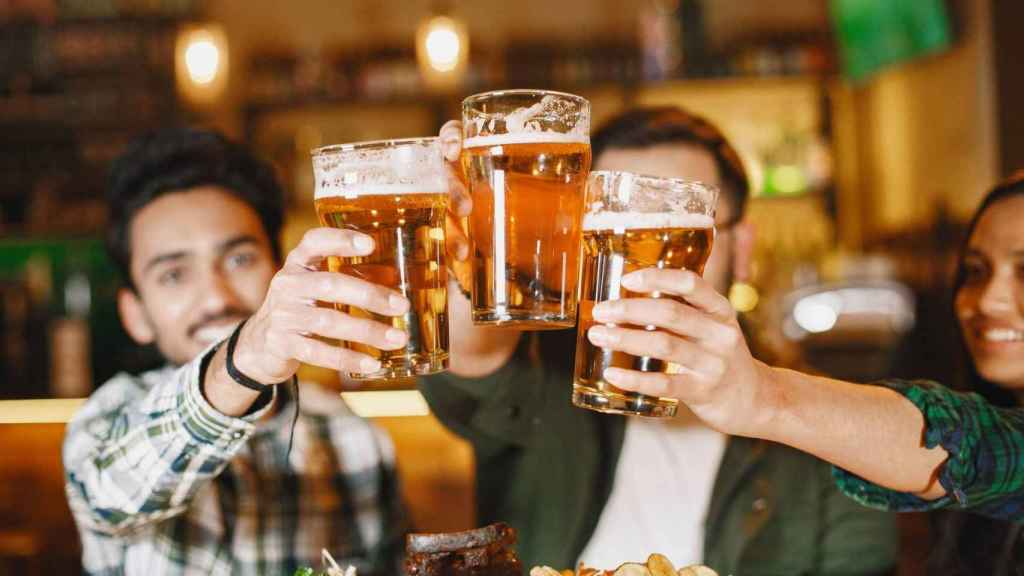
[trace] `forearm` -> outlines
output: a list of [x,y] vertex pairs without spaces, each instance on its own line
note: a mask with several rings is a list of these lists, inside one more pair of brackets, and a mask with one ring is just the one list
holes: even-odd
[[449,310],[452,328],[451,332],[449,369],[453,374],[467,378],[479,378],[488,376],[496,372],[508,362],[517,348],[522,333],[518,330],[476,326],[472,321],[471,303],[453,284],[449,289]]
[[251,409],[256,399],[260,396],[260,392],[244,387],[234,381],[228,373],[226,368],[227,346],[221,345],[211,359],[205,373],[202,389],[204,396],[211,406],[224,415],[235,417],[240,417]]
[[977,395],[958,393],[933,382],[888,380],[879,386],[858,385],[769,367],[752,359],[730,303],[701,278],[684,271],[646,269],[622,278],[634,292],[678,294],[685,298],[685,303],[637,298],[596,305],[592,314],[598,322],[658,326],[660,331],[631,330],[605,325],[591,328],[587,337],[598,346],[637,355],[654,349],[660,359],[676,363],[680,369],[670,375],[608,368],[603,376],[622,389],[658,396],[678,398],[707,424],[729,434],[762,438],[793,446],[836,465],[833,474],[840,490],[860,503],[889,510],[922,510],[956,506],[1003,518],[1019,518],[1024,509],[1024,410],[996,408]]
[[774,405],[769,425],[761,436],[769,440],[787,444],[812,454],[869,481],[893,490],[917,494],[925,498],[938,498],[946,492],[937,481],[938,471],[948,455],[941,447],[929,449],[924,446],[925,417],[911,402],[896,392],[882,387],[859,385],[776,368],[771,370]]

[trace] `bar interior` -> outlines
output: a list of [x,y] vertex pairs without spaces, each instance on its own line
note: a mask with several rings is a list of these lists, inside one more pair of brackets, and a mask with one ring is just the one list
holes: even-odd
[[[321,201],[321,182],[315,181],[311,151],[336,144],[437,136],[443,124],[466,115],[463,99],[489,90],[542,89],[575,95],[588,103],[580,187],[589,169],[620,170],[598,149],[601,129],[631,109],[683,109],[717,127],[739,158],[749,185],[743,229],[753,231],[744,275],[725,285],[752,352],[764,362],[859,383],[890,378],[928,379],[951,385],[972,368],[963,361],[952,285],[959,252],[980,202],[999,181],[1024,166],[1024,37],[1014,24],[1024,22],[1024,4],[996,0],[0,0],[0,574],[93,573],[68,499],[79,483],[90,485],[67,468],[75,458],[68,423],[87,399],[118,374],[143,374],[171,360],[160,336],[145,345],[125,325],[127,283],[105,244],[115,224],[107,203],[114,162],[140,135],[181,126],[224,134],[270,166],[283,194],[282,256],[301,245],[306,232],[328,223],[313,207]],[[391,443],[407,513],[405,528],[424,533],[458,532],[489,524],[502,505],[482,483],[498,481],[505,470],[508,484],[497,491],[529,500],[522,474],[502,468],[488,437],[450,426],[429,393],[437,375],[373,381],[350,378],[346,371],[303,363],[297,370],[302,407],[340,395],[352,413],[376,425]],[[423,265],[441,276],[440,295],[416,296],[402,277],[388,287],[400,289],[417,311],[391,325],[442,348],[444,369],[456,370],[464,334],[457,326],[462,311],[445,308],[445,268],[450,302],[473,283],[473,307],[484,283],[449,254]],[[611,487],[610,501],[591,537],[559,523],[564,533],[528,534],[516,519],[523,572],[551,557],[555,570],[616,556],[593,551],[609,542],[611,503],[630,506]],[[515,234],[531,234],[527,217],[509,220],[511,253],[493,252],[472,266],[493,266],[496,318],[531,290],[564,295],[549,280],[560,274],[543,260],[538,238],[535,259],[518,268],[493,264],[492,258],[514,259]],[[927,513],[894,515],[890,558],[877,571],[843,573],[925,574],[936,548],[937,523]],[[650,548],[679,564],[705,564],[723,574],[758,574],[721,559],[706,503],[679,509],[695,517],[680,524],[701,531],[697,554]],[[481,211],[481,185],[513,188],[516,143],[489,147],[481,183],[460,175]],[[443,542],[408,540],[405,571],[434,574],[486,574],[448,567],[434,573],[423,558],[453,553]],[[432,241],[444,243],[444,223],[412,232],[410,243],[373,235],[379,247],[396,243],[400,258]],[[511,438],[542,410],[512,403],[490,433]],[[776,512],[774,491],[743,502],[744,526],[755,530]],[[315,561],[250,565],[236,557],[231,573],[290,574],[302,565],[320,571],[319,543]],[[534,355],[538,379],[555,365],[537,361],[554,331],[525,338],[515,354]],[[564,169],[562,152],[541,153],[532,177]],[[735,250],[735,232],[719,217],[713,250]],[[524,208],[509,200],[486,214],[503,222],[499,209],[544,214],[545,200]],[[468,223],[473,249],[483,250],[485,223],[475,211]],[[343,258],[340,269],[378,281],[361,257]],[[563,286],[574,286],[578,240],[562,263]],[[571,483],[559,470],[544,478],[544,456],[533,459],[537,483]],[[639,470],[666,456],[639,446],[629,460]],[[638,573],[659,576],[660,557],[633,557]],[[293,461],[303,450],[303,419],[287,440]],[[355,307],[366,303],[320,309],[368,318],[386,318]],[[546,384],[567,407],[573,379]],[[477,395],[451,396],[446,411],[469,410]],[[517,538],[498,528],[487,540],[487,551]],[[495,444],[530,459],[528,441]],[[682,477],[701,452],[680,452]],[[637,437],[629,427],[617,474]],[[521,293],[512,277],[536,271]],[[433,298],[434,315],[421,311],[419,300]],[[352,199],[344,174],[338,199]],[[566,215],[569,204],[552,204],[552,214]],[[790,549],[790,557],[826,552]]]

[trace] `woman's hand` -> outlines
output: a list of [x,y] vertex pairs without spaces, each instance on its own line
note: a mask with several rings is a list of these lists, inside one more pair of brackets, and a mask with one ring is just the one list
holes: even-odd
[[[596,325],[589,330],[588,338],[594,345],[638,356],[652,357],[674,364],[674,373],[642,372],[617,368],[607,368],[603,375],[608,382],[622,389],[655,396],[679,399],[707,424],[725,433],[748,435],[771,418],[775,395],[771,391],[771,370],[752,357],[730,302],[699,276],[689,271],[649,268],[623,276],[622,285],[633,293],[658,293],[679,298],[629,298],[598,303],[593,310],[594,322],[616,326]],[[622,325],[655,326],[654,331],[621,327]]]

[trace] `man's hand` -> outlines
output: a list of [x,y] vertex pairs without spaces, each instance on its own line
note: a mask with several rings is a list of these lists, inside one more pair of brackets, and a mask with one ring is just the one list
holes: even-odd
[[[639,356],[650,356],[679,366],[678,374],[650,373],[614,368],[605,369],[604,376],[609,382],[622,389],[660,397],[678,398],[710,426],[729,434],[754,435],[771,419],[775,396],[772,391],[770,369],[753,359],[737,321],[735,312],[728,300],[716,292],[711,285],[691,271],[650,268],[631,273],[623,278],[622,285],[634,293],[656,292],[682,298],[683,302],[669,298],[632,298],[603,302],[593,308],[594,321],[617,326],[594,325],[589,331],[588,338],[594,345]],[[621,325],[656,326],[656,331],[625,328]]]
[[[396,316],[406,313],[411,303],[398,292],[349,275],[318,270],[319,265],[329,256],[351,257],[371,254],[375,247],[371,237],[354,231],[329,228],[317,228],[307,232],[298,246],[288,255],[284,266],[273,279],[263,304],[248,321],[240,333],[233,360],[236,367],[248,377],[267,385],[288,381],[297,370],[300,362],[350,372],[372,372],[380,368],[380,363],[371,356],[325,342],[320,337],[360,343],[384,350],[398,349],[406,344],[408,337],[406,333],[387,324],[346,314],[332,308],[317,306],[317,302],[355,306],[386,316]],[[234,383],[226,373],[225,347],[221,347],[208,368],[205,384],[206,397],[218,410],[230,415],[245,413],[257,394]]]

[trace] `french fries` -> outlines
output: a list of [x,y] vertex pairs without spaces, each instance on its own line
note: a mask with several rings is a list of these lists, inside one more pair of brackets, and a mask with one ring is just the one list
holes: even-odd
[[668,558],[663,555],[655,553],[649,556],[646,563],[624,563],[614,570],[600,570],[584,566],[581,562],[577,567],[575,573],[569,570],[558,571],[550,567],[540,566],[533,568],[530,572],[530,576],[719,576],[714,570],[702,565],[696,565],[684,567],[677,570]]

